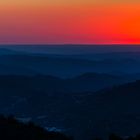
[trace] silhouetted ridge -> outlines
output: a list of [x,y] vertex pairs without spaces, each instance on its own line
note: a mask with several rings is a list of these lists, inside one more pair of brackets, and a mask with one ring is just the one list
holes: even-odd
[[112,78],[112,79],[116,78],[117,79],[121,78],[121,77],[108,74],[100,73],[84,73],[84,74],[77,76],[76,79],[92,79],[101,78],[99,79],[103,78],[101,79],[105,78],[110,79]]
[[122,97],[124,95],[128,95],[133,94],[131,95],[139,94],[140,97],[140,80],[136,80],[135,82],[128,83],[121,85],[112,87],[112,88],[104,90],[98,92],[96,93],[109,94],[118,95],[122,94]]
[[[122,137],[114,133],[113,133],[109,135],[108,140],[140,140],[140,133],[136,135],[132,136],[129,135],[129,136]],[[99,138],[93,139],[96,140],[102,140],[102,139],[98,137]]]
[[10,75],[0,75],[0,92],[5,93],[5,94],[9,92],[10,93],[16,93],[21,94],[23,90],[25,92],[24,94],[29,92],[29,94],[30,94],[37,91],[40,92],[58,93],[59,92],[63,93],[80,92],[93,92],[103,88],[105,88],[127,82],[127,80],[120,77],[112,76],[113,75],[91,73],[87,73],[80,76],[75,77],[70,79],[63,79],[58,77],[52,76],[44,76],[40,75],[32,76]]
[[21,122],[20,122],[13,117],[8,117],[0,116],[0,139],[3,140],[69,140],[72,138],[69,138],[63,134],[56,132],[50,132],[45,129],[42,129],[44,128],[38,126],[31,122],[30,122],[26,124],[25,124]]

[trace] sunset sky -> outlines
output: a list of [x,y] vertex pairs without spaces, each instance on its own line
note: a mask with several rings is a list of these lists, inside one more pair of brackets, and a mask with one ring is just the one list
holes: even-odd
[[0,44],[140,44],[140,0],[0,0]]

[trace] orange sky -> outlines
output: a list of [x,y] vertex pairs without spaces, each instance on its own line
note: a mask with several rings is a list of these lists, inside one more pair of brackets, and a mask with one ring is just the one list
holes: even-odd
[[17,0],[5,0],[2,2],[0,2],[0,43],[3,44],[36,44],[76,44],[74,43],[95,44],[140,44],[140,2],[137,0],[130,1],[109,0],[105,2],[102,0],[95,1],[97,0],[76,0],[78,1],[73,0],[69,1],[63,0]]

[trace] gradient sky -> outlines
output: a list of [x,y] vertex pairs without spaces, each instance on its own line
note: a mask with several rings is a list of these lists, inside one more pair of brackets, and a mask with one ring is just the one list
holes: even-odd
[[78,44],[82,43],[87,44],[140,44],[140,0],[0,0],[0,43],[3,44],[65,44]]

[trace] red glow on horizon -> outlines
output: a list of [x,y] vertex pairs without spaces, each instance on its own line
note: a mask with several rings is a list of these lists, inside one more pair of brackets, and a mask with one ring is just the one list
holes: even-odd
[[4,7],[0,9],[0,42],[2,44],[62,44],[140,44],[140,5],[136,4],[118,4],[114,5],[91,5],[85,6],[83,5],[78,7],[66,6],[60,7],[62,6],[57,6],[47,7],[42,5],[37,7],[38,6],[32,6],[26,7],[18,7],[16,6],[5,8]]

